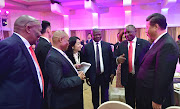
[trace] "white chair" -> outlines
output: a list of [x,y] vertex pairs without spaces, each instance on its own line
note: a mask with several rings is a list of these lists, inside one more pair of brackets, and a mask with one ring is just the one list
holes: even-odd
[[180,109],[180,106],[169,106],[171,107],[167,107],[166,109]]
[[98,109],[134,109],[132,107],[125,103],[118,101],[108,101],[104,103],[99,106]]

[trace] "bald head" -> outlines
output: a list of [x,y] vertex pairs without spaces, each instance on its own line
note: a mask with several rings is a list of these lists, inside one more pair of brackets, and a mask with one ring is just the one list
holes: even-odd
[[62,50],[62,51],[66,51],[69,45],[69,40],[68,42],[69,38],[68,35],[63,31],[59,30],[55,32],[54,33],[52,38],[53,44],[53,46]]
[[42,28],[40,22],[38,20],[31,16],[25,15],[20,16],[15,22],[14,25],[14,32],[18,33],[19,34],[27,40],[31,45],[36,44],[36,42],[41,35],[41,32]]
[[59,31],[55,31],[53,35],[52,40],[54,44],[57,43],[59,38],[61,38],[68,37],[68,36],[64,31],[58,30]]
[[27,24],[28,25],[32,25],[38,23],[40,23],[37,19],[31,16],[27,15],[23,15],[21,16],[17,19],[16,20],[14,24],[14,30],[15,32],[19,32],[19,30],[21,30],[25,28]]

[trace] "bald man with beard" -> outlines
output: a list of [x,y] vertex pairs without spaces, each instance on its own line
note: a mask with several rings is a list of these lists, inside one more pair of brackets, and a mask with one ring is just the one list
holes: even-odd
[[50,109],[79,109],[81,108],[82,92],[82,80],[86,79],[85,78],[85,76],[83,72],[81,71],[78,72],[71,61],[64,52],[65,51],[66,51],[69,45],[69,38],[67,34],[65,32],[61,31],[56,31],[52,37],[53,45],[48,54],[45,61],[45,71],[49,77],[49,82],[47,94],[48,94],[48,104]]
[[41,35],[41,26],[39,21],[33,17],[26,15],[22,15],[15,21],[14,26],[14,32],[12,36],[0,42],[0,96],[0,109],[41,109],[41,104],[43,97],[43,79],[41,76],[41,69],[37,66],[39,66],[34,57],[33,58],[32,50],[30,46],[36,43],[36,42]]

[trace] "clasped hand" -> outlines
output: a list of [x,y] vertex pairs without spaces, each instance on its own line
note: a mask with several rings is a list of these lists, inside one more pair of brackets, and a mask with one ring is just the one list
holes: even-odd
[[78,71],[78,75],[82,81],[83,80],[86,78],[86,77],[84,73],[82,72],[84,71]]

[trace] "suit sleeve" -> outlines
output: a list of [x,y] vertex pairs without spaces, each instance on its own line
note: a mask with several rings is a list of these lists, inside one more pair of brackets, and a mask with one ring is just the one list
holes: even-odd
[[55,87],[59,89],[63,89],[72,88],[78,86],[82,84],[82,81],[79,76],[74,76],[65,78],[63,75],[62,64],[62,63],[57,61],[57,59],[53,59],[53,57],[48,57],[46,60],[45,64],[45,68],[50,80],[51,84]]
[[114,56],[116,59],[119,55],[120,57],[120,45],[118,45],[117,47],[116,45],[116,50],[114,52]]
[[[86,45],[82,48],[82,53],[83,61],[90,63],[86,60],[89,60],[87,59],[88,57],[87,56]],[[87,71],[85,75],[86,75],[86,78],[89,78],[89,71]]]
[[111,74],[117,75],[116,74],[116,70],[115,72],[116,64],[116,60],[114,55],[112,51],[111,44],[109,49],[110,55],[111,60],[110,58],[111,61],[112,69]]
[[164,99],[169,91],[171,85],[173,81],[173,77],[175,72],[176,65],[178,57],[178,55],[177,48],[171,44],[166,44],[160,49],[156,56],[156,61],[154,78],[153,91],[153,98],[152,100],[156,103],[161,104],[163,103],[165,99]]
[[13,53],[12,48],[13,47],[11,47],[5,42],[1,41],[0,44],[0,84],[1,82],[10,72],[10,68],[12,65],[11,64],[14,57],[12,55],[16,53]]

